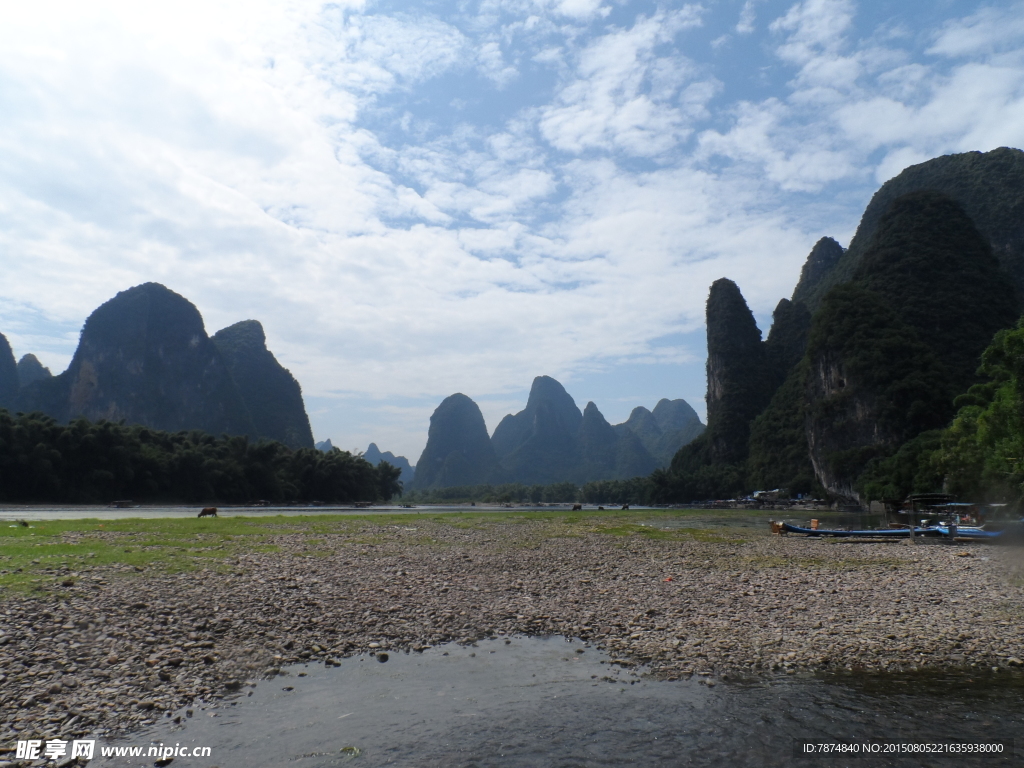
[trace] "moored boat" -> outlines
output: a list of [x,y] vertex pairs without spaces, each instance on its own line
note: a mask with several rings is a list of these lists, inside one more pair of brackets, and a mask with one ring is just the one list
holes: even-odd
[[[854,538],[909,538],[911,534],[911,528],[898,528],[851,530],[837,529],[808,528],[782,522],[779,526],[779,533],[792,533],[815,536]],[[936,527],[915,527],[912,534],[916,537],[933,537],[941,535]]]
[[948,537],[957,540],[973,540],[984,541],[997,539],[1004,535],[1004,530],[986,530],[978,526],[963,526],[948,524],[939,524],[936,528],[942,536]]

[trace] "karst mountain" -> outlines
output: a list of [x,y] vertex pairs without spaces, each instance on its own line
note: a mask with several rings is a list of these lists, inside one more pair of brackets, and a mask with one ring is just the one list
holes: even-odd
[[264,332],[258,321],[246,320],[209,337],[198,309],[187,299],[157,283],[146,283],[121,292],[95,310],[86,320],[77,349],[67,370],[53,377],[31,353],[16,364],[8,341],[0,336],[0,407],[27,412],[40,411],[64,423],[79,418],[136,424],[171,432],[198,430],[215,435],[225,434],[277,441],[294,448],[314,446],[299,384],[266,347]]
[[635,408],[626,422],[611,426],[592,401],[582,411],[560,383],[547,375],[535,378],[524,410],[504,417],[489,438],[479,406],[461,393],[447,398],[432,415],[427,445],[417,464],[413,488],[420,489],[500,483],[540,485],[564,482],[584,483],[592,481],[624,479],[645,475],[666,464],[679,447],[701,433],[703,426],[694,410],[683,400],[661,400],[652,412],[642,407]]
[[942,477],[927,466],[917,437],[938,434],[965,402],[962,395],[978,381],[982,355],[997,333],[1018,323],[1024,294],[1024,151],[1004,148],[942,157],[908,168],[874,194],[848,249],[823,236],[809,254],[791,298],[780,301],[765,341],[737,285],[724,277],[712,284],[707,304],[707,431],[674,455],[669,472],[657,476],[662,500],[682,501],[728,497],[768,487],[827,496],[842,502],[865,504],[872,493],[904,494],[913,490],[942,490]]

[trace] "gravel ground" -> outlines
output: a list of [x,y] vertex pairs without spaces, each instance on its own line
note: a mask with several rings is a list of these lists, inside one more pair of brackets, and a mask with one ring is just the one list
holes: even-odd
[[716,537],[659,539],[570,531],[545,521],[463,527],[415,519],[408,525],[365,525],[358,534],[319,535],[315,554],[305,534],[283,533],[274,540],[280,552],[247,554],[230,560],[228,572],[138,573],[128,566],[89,569],[59,598],[4,597],[0,603],[0,748],[11,748],[19,738],[48,738],[121,733],[163,717],[181,716],[186,707],[231,695],[244,685],[299,660],[324,662],[366,651],[408,652],[447,641],[471,642],[493,634],[563,634],[581,637],[605,649],[617,664],[645,663],[654,676],[772,674],[824,669],[906,669],[938,666],[1021,667],[1024,602],[1022,551],[1008,547],[932,544],[835,542],[744,533],[745,540]]

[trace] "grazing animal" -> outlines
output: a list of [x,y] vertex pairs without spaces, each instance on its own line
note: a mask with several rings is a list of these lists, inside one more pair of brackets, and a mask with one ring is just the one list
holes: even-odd
[[630,509],[629,504],[625,504],[620,508],[623,510],[628,510]]
[[598,510],[601,511],[603,511],[605,508],[602,506],[598,506]]
[[582,505],[580,504],[576,504],[572,507],[572,511],[581,511],[582,509]]
[[209,516],[217,517],[218,516],[216,507],[208,507],[203,509],[198,515],[198,518],[201,518]]

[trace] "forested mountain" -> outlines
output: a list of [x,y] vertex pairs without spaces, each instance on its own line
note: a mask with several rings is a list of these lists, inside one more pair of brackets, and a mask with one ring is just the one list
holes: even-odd
[[832,272],[844,255],[845,251],[839,243],[830,237],[823,237],[816,244],[808,256],[802,268],[800,277],[792,297],[792,303],[808,306],[812,303],[811,297],[816,296],[822,290],[821,286],[832,279]]
[[314,448],[313,436],[303,402],[300,385],[287,369],[282,366],[266,346],[266,337],[262,326],[257,320],[245,320],[217,332],[211,339],[226,362],[253,423],[255,434],[262,438],[275,440],[293,448]]
[[207,335],[199,311],[184,298],[159,284],[148,283],[120,292],[88,316],[70,367],[58,376],[26,386],[18,400],[19,411],[42,411],[65,423],[80,416],[92,421],[123,421],[168,431],[196,429],[213,434],[256,435],[253,423],[222,355]]
[[[417,465],[414,489],[427,489],[495,483],[504,484],[546,485],[566,482],[580,484],[601,480],[622,480],[649,474],[659,466],[665,466],[679,447],[698,436],[704,428],[693,409],[683,400],[660,400],[653,412],[637,407],[625,423],[611,426],[592,401],[582,411],[558,381],[545,375],[534,379],[526,407],[520,413],[505,415],[485,447],[486,427],[475,403],[463,395],[454,395],[442,403],[432,417],[427,446]],[[451,464],[453,469],[423,471],[427,460],[436,468]],[[466,466],[471,457],[476,457],[471,472]]]
[[833,268],[820,275],[814,269],[810,281],[814,285],[805,285],[804,275],[794,292],[794,300],[802,300],[814,311],[832,287],[850,281],[871,243],[882,217],[897,198],[915,191],[935,191],[950,197],[958,203],[991,247],[995,256],[1019,293],[1024,294],[1024,156],[1022,150],[1003,147],[989,152],[970,152],[943,156],[909,167],[887,182],[875,193],[864,213],[857,231],[846,252],[835,261]]
[[188,300],[157,283],[146,283],[121,292],[94,311],[85,322],[77,349],[68,369],[55,377],[32,355],[25,355],[16,366],[8,342],[0,334],[0,407],[26,412],[42,412],[62,423],[81,418],[91,421],[123,422],[171,432],[197,430],[215,435],[228,434],[279,441],[291,447],[314,447],[299,385],[266,347],[262,326],[257,321],[244,321],[221,331],[212,339],[207,335],[200,312]]
[[[780,301],[768,339],[759,350],[760,336],[736,286],[723,279],[712,285],[708,303],[708,426],[705,435],[676,454],[669,472],[654,475],[661,499],[678,501],[725,496],[773,487],[864,502],[873,494],[941,490],[944,477],[936,453],[955,411],[966,402],[957,396],[970,389],[977,407],[993,404],[976,385],[982,353],[999,331],[1013,326],[1021,310],[1020,289],[1024,287],[1024,151],[1003,148],[992,152],[949,156],[910,167],[875,193],[848,251],[824,237],[810,253],[791,301]],[[977,424],[977,416],[962,412],[954,424]],[[1002,371],[990,349],[987,372]]]
[[915,192],[896,199],[882,217],[851,281],[828,292],[815,316],[807,356],[809,371],[805,393],[807,408],[806,431],[812,464],[820,481],[831,494],[857,497],[854,483],[871,459],[893,453],[902,443],[924,431],[945,426],[954,415],[953,400],[973,383],[982,353],[997,331],[1012,325],[1020,312],[1016,292],[983,238],[957,202],[937,192]]

